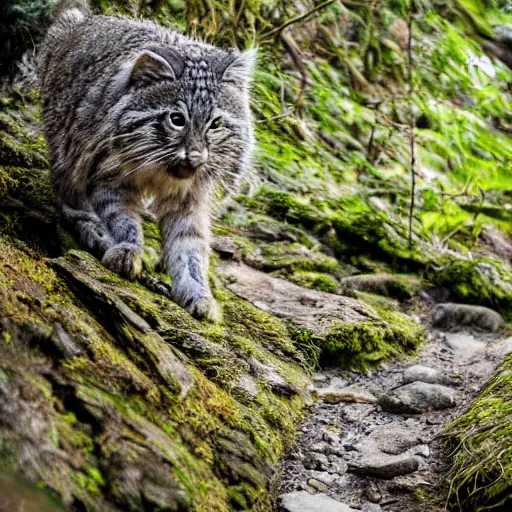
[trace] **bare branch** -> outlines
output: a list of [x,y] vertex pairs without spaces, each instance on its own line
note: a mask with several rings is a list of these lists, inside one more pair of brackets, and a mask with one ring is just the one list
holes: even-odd
[[412,244],[412,226],[415,204],[416,182],[416,175],[415,168],[416,164],[415,145],[415,135],[414,131],[415,125],[415,119],[412,102],[413,84],[412,76],[413,66],[412,44],[413,12],[414,0],[410,0],[409,7],[408,32],[407,50],[408,62],[408,79],[409,113],[410,118],[409,123],[410,160],[411,189],[410,194],[410,200],[408,224],[408,242],[410,247]]
[[313,14],[330,5],[336,1],[334,0],[327,0],[309,11],[303,14],[297,16],[285,22],[281,26],[277,27],[262,35],[262,39],[269,37],[273,35],[282,32],[286,28],[291,25],[297,23],[306,19]]

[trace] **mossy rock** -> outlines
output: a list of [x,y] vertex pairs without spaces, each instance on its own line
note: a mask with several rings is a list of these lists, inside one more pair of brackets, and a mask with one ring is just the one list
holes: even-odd
[[[253,303],[261,309],[288,320],[292,327],[291,331],[296,341],[311,359],[312,354],[317,355],[312,364],[350,369],[364,370],[377,367],[384,361],[414,353],[423,340],[423,328],[414,320],[397,310],[384,307],[374,307],[356,299],[315,290],[309,290],[284,280],[273,277],[239,263],[227,263],[218,269],[228,288],[241,297]],[[317,350],[311,350],[312,344]]]
[[424,335],[423,328],[416,322],[403,314],[396,311],[380,310],[382,320],[376,320],[353,323],[337,324],[325,337],[321,343],[320,365],[326,367],[336,367],[348,369],[366,370],[377,367],[383,362],[392,358],[402,357],[413,354],[423,341]]
[[387,263],[395,271],[415,272],[440,259],[433,248],[427,242],[415,237],[412,245],[409,244],[405,225],[357,198],[352,196],[334,201],[313,198],[309,199],[295,197],[289,193],[264,187],[254,196],[249,198],[243,197],[238,198],[244,206],[250,210],[268,215],[304,229],[332,250],[336,256],[346,263],[358,266],[364,270],[372,270],[365,267],[364,262],[367,257]]
[[512,505],[512,452],[510,448],[510,440],[512,436],[512,355],[509,355],[495,373],[489,383],[466,411],[448,427],[443,435],[443,439],[450,454],[451,464],[449,475],[450,483],[450,502],[459,509],[471,512],[480,512],[485,510],[508,511]]
[[[11,421],[1,427],[0,437],[5,448],[5,461],[59,496],[67,507],[76,502],[87,509],[111,510],[115,506],[128,510],[140,510],[145,502],[166,510],[233,510],[245,502],[248,508],[269,507],[268,481],[281,453],[291,442],[304,405],[304,392],[307,381],[301,357],[284,323],[263,313],[224,290],[216,290],[224,308],[224,326],[209,326],[198,322],[164,296],[156,295],[137,283],[129,283],[104,269],[92,256],[78,251],[49,262],[40,259],[33,251],[14,248],[8,239],[1,240],[0,284],[1,368],[6,381],[1,402],[13,412]],[[273,386],[264,373],[254,373],[255,395],[240,395],[238,385],[241,377],[250,374],[256,363],[281,379],[280,387]],[[23,445],[40,446],[31,464],[18,466]],[[24,411],[38,410],[38,430],[29,429]],[[45,459],[50,447],[62,455]],[[62,352],[63,340],[75,350]]]
[[501,260],[486,258],[485,259],[465,260],[459,259],[452,261],[439,270],[435,269],[429,271],[425,277],[436,286],[445,288],[449,291],[451,300],[459,302],[487,306],[500,312],[506,320],[512,319],[512,269]]
[[377,273],[373,274],[361,274],[344,278],[341,282],[341,287],[345,290],[356,290],[360,292],[378,294],[386,297],[395,298],[401,301],[414,297],[418,291],[421,285],[421,280],[415,276],[409,275],[401,275],[385,273]]

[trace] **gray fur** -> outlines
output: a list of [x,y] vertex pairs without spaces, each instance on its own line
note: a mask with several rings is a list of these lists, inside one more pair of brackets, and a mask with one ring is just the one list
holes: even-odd
[[50,150],[54,184],[65,217],[75,228],[83,244],[99,256],[106,267],[132,279],[140,272],[143,241],[139,211],[141,203],[146,197],[154,197],[152,204],[162,232],[164,261],[172,277],[174,298],[195,316],[216,320],[219,314],[208,284],[210,222],[209,210],[215,188],[219,181],[228,189],[239,180],[242,172],[249,163],[253,144],[252,123],[249,105],[249,85],[255,51],[241,53],[234,49],[220,49],[167,30],[151,22],[121,17],[92,15],[81,1],[76,9],[69,2],[61,9],[41,48],[39,62],[44,127]]

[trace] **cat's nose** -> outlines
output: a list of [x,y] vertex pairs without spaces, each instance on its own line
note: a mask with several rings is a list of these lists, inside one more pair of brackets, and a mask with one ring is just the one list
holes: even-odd
[[187,160],[190,165],[193,169],[196,169],[207,161],[208,155],[208,151],[205,147],[204,149],[200,150],[195,149],[188,152],[187,155]]

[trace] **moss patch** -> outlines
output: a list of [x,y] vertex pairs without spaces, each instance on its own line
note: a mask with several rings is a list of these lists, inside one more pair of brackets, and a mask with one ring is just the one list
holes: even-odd
[[476,512],[487,510],[508,511],[512,503],[512,453],[510,449],[510,440],[512,436],[512,356],[509,355],[480,395],[472,404],[468,410],[448,427],[443,437],[451,455],[450,484],[450,496],[453,503],[461,510]]
[[321,345],[320,365],[327,367],[337,367],[348,369],[366,370],[377,367],[385,360],[395,357],[403,357],[407,355],[411,355],[423,340],[423,330],[420,325],[402,313],[382,310],[381,314],[383,321],[374,320],[365,322],[339,324],[326,336]]
[[498,310],[508,320],[512,319],[512,272],[509,266],[498,260],[488,259],[478,259],[474,260],[456,260],[448,264],[440,270],[432,270],[427,275],[430,281],[439,286],[448,288],[454,301],[487,306]]

